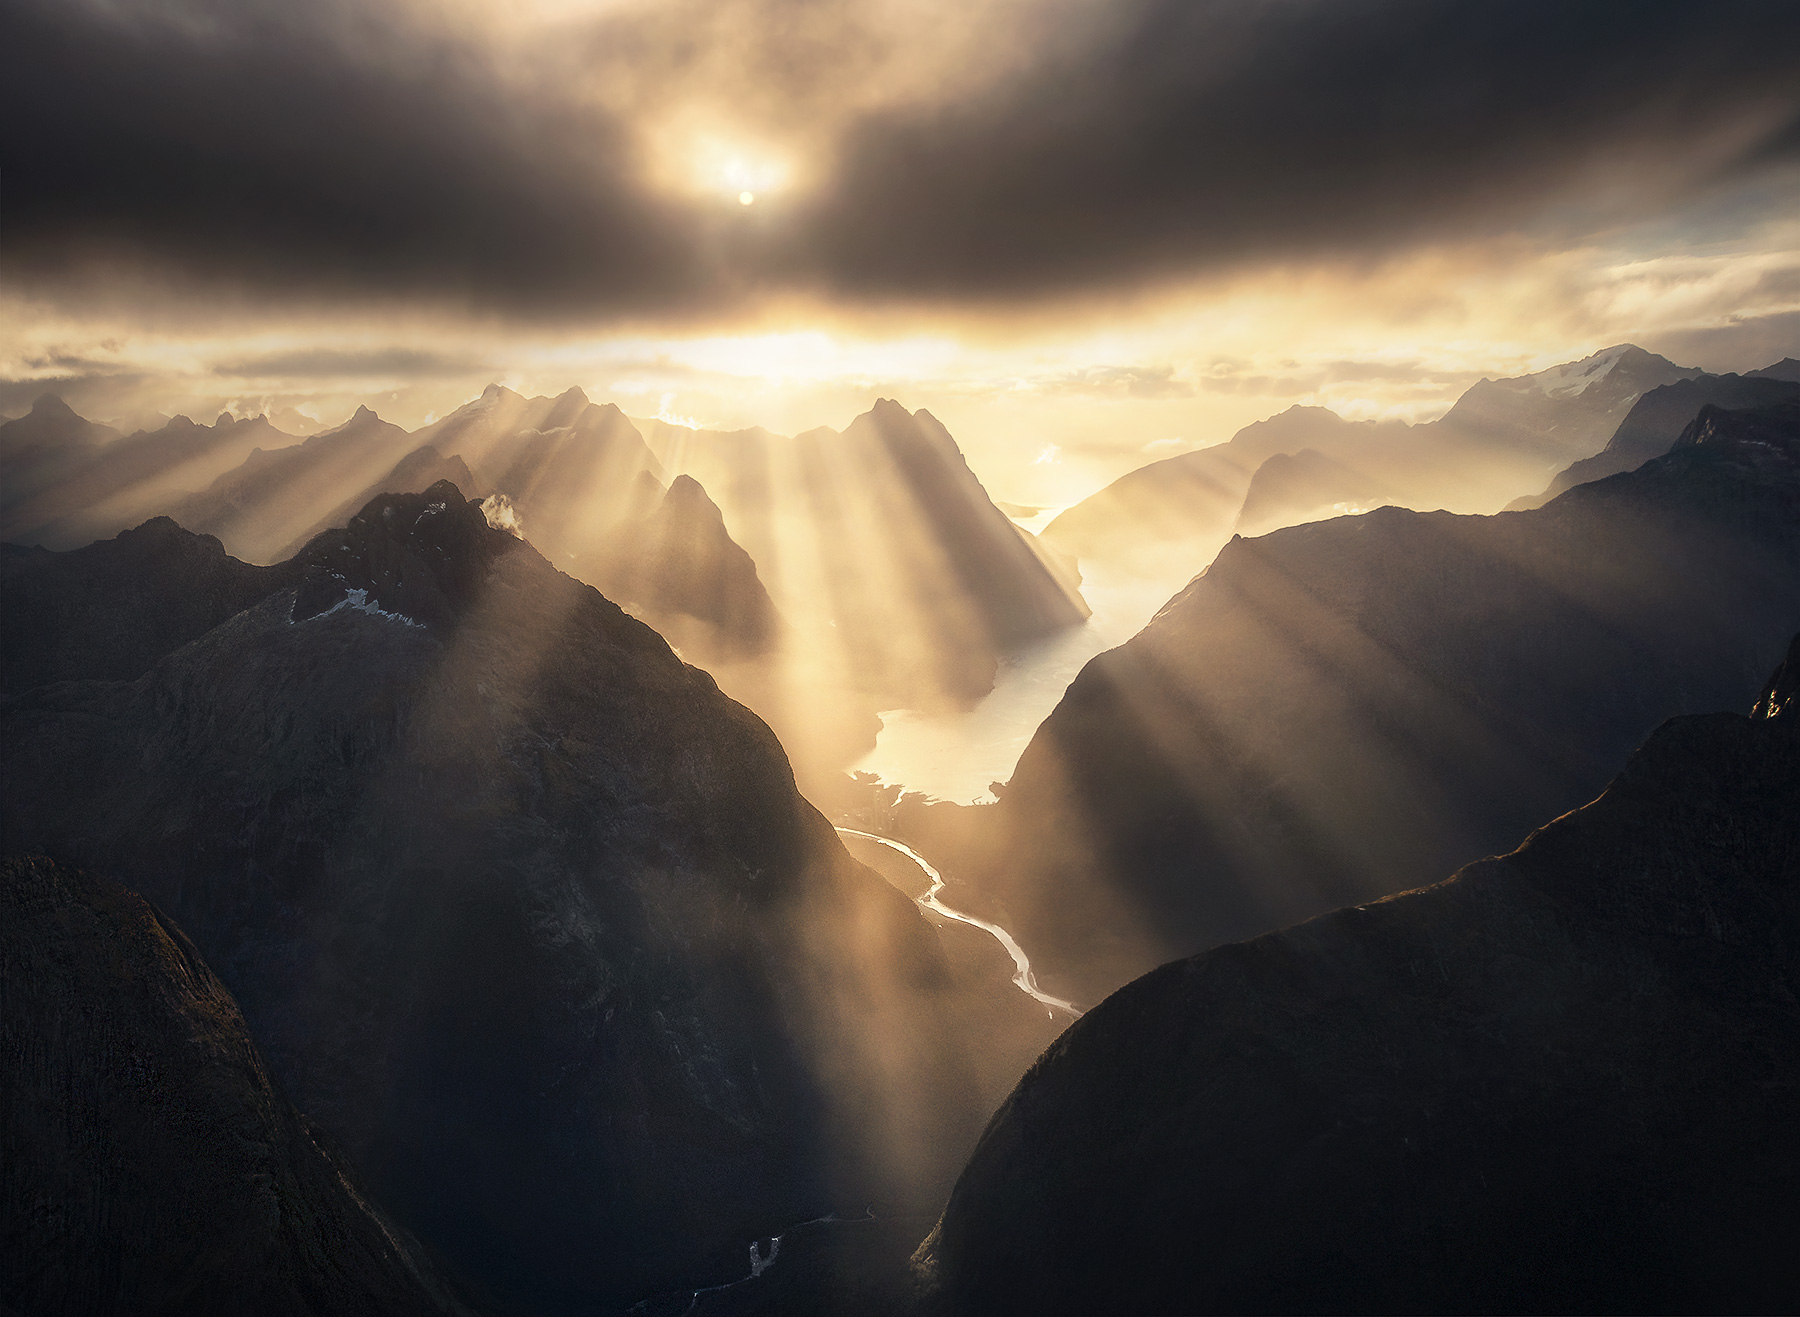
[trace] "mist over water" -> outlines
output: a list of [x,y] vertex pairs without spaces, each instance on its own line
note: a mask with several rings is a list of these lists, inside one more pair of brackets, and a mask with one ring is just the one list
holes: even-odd
[[926,713],[905,708],[881,712],[882,727],[874,748],[853,766],[854,770],[874,774],[884,782],[960,804],[994,801],[991,783],[1007,781],[1034,733],[1090,658],[1124,642],[1142,628],[1175,591],[1206,564],[1173,564],[1169,576],[1150,579],[1083,567],[1082,593],[1094,612],[1085,623],[1002,657],[993,691],[970,709],[948,713]]

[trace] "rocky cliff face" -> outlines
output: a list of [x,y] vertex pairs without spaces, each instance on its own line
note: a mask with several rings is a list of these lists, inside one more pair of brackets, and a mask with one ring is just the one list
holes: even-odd
[[1637,468],[1647,461],[1666,454],[1703,407],[1714,406],[1729,409],[1748,409],[1771,406],[1800,396],[1800,384],[1773,375],[1702,375],[1660,386],[1639,397],[1601,451],[1574,462],[1556,476],[1542,495],[1516,501],[1514,509],[1536,507],[1574,486]]
[[182,932],[139,896],[40,857],[0,860],[0,1121],[6,1155],[0,1159],[0,1304],[22,1313],[256,1312],[273,1314],[454,1313],[467,1310],[419,1244],[364,1197],[349,1166],[275,1088],[236,1004]]
[[1592,798],[1627,751],[1669,715],[1745,706],[1800,617],[1800,419],[1781,409],[1763,413],[1710,413],[1673,452],[1637,471],[1576,489],[1539,511],[1470,518],[1387,509],[1235,541],[1135,639],[1089,664],[1028,747],[975,856],[955,865],[1034,956],[1041,979],[1089,1002],[1164,960],[1418,884],[1516,844],[1535,824]]
[[800,797],[775,737],[651,632],[440,484],[420,495],[385,496],[295,560],[299,579],[217,625],[131,682],[86,681],[39,687],[0,704],[0,845],[67,856],[142,891],[178,918],[235,994],[278,1082],[363,1168],[379,1200],[484,1284],[533,1311],[584,1310],[737,1269],[745,1241],[850,1200],[916,1197],[953,1169],[981,1119],[979,1031],[1011,1006],[966,990],[908,900],[842,851],[828,825]]
[[1791,1116],[1800,1097],[1800,853],[1794,844],[1800,777],[1799,637],[1754,714],[1679,718],[1659,728],[1597,801],[1542,828],[1512,855],[1471,865],[1450,881],[1166,966],[1122,989],[1070,1028],[996,1115],[919,1258],[940,1307],[950,1312],[1567,1311],[1779,1311],[1800,1291],[1800,1139]]

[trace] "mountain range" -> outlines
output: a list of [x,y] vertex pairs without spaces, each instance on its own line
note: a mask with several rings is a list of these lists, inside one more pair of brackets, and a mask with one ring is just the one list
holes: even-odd
[[1535,825],[1590,800],[1625,753],[1668,716],[1746,705],[1783,642],[1800,624],[1800,403],[1750,411],[1703,410],[1664,458],[1567,492],[1537,511],[1470,517],[1387,508],[1233,540],[1136,638],[1089,663],[1033,737],[1002,795],[947,865],[972,885],[971,899],[1033,950],[1040,978],[1064,994],[1090,1003],[1165,960],[1419,884],[1515,844]]
[[[496,521],[521,532],[554,562],[641,615],[776,725],[808,773],[832,771],[872,744],[878,708],[965,705],[989,691],[1002,653],[1081,621],[1086,613],[1073,573],[994,507],[941,423],[883,400],[839,434],[822,428],[794,438],[679,431],[680,462],[664,463],[644,441],[640,425],[669,453],[671,426],[629,420],[614,406],[591,403],[580,389],[532,399],[497,385],[445,417],[409,434],[364,407],[343,424],[297,442],[259,417],[201,427],[179,416],[158,431],[119,438],[46,396],[29,416],[0,426],[0,445],[9,455],[3,531],[7,539],[69,550],[163,513],[252,564],[284,561],[383,492],[415,492],[447,479],[466,494],[492,498]],[[789,469],[797,497],[763,498],[772,469]]]
[[[1411,426],[1294,407],[1213,448],[1140,469],[1030,536],[987,493],[938,419],[884,398],[840,432],[702,431],[631,417],[576,390],[532,399],[500,387],[410,434],[368,410],[302,441],[252,417],[118,434],[47,398],[0,430],[2,524],[34,544],[0,544],[0,1309],[46,1311],[760,1312],[1778,1310],[1800,1289],[1788,1239],[1800,1219],[1794,831],[1800,781],[1800,378],[1704,374],[1626,345],[1530,376],[1476,384],[1440,422]],[[1079,560],[1186,582],[1136,637],[1086,664],[987,806],[959,807],[836,773],[887,709],[966,710],[1019,648],[1082,621]]]
[[1204,567],[1234,532],[1253,536],[1283,526],[1391,503],[1423,510],[1444,509],[1469,513],[1490,513],[1539,488],[1560,468],[1599,452],[1645,392],[1703,374],[1626,343],[1531,375],[1475,383],[1440,420],[1414,426],[1399,421],[1351,422],[1324,408],[1300,406],[1242,429],[1227,442],[1141,467],[1063,512],[1044,529],[1045,540],[1068,556],[1150,577],[1184,582]]

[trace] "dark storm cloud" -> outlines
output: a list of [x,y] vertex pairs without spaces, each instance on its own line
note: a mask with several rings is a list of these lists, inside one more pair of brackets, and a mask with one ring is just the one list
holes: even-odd
[[[174,2],[154,10],[84,0],[8,0],[0,11],[0,113],[8,277],[54,293],[99,256],[282,293],[446,296],[513,313],[598,315],[707,309],[754,288],[809,287],[834,296],[1006,298],[1125,283],[1252,259],[1380,252],[1411,241],[1536,225],[1572,234],[1633,218],[1800,153],[1800,7],[1787,0],[1567,4],[1530,0],[1233,0],[1019,6],[1016,21],[1080,38],[1036,42],[1026,67],[987,79],[977,58],[955,86],[905,107],[845,112],[819,187],[787,208],[724,209],[660,196],[640,181],[630,125],[568,91],[566,64],[524,88],[471,43],[425,32],[373,5]],[[581,52],[599,79],[638,60],[626,30],[600,19],[583,29]],[[798,0],[766,0],[772,19],[804,8]]]
[[[1378,250],[1411,240],[1546,221],[1573,227],[1641,218],[1645,200],[1682,201],[1681,188],[1724,181],[1737,169],[1793,156],[1800,113],[1800,7],[1787,0],[1568,3],[1564,0],[1232,0],[1166,0],[1129,6],[1109,37],[1036,68],[1024,80],[962,107],[865,123],[849,138],[834,191],[812,218],[807,240],[820,245],[828,282],[867,289],[1015,292],[1256,258]],[[1720,158],[1705,151],[1707,140],[1733,124],[1763,124]],[[1626,203],[1596,215],[1585,183]]]
[[488,369],[488,364],[476,357],[398,347],[371,350],[303,349],[217,363],[212,368],[214,375],[251,378],[327,378],[400,376],[418,379],[457,377]]
[[680,305],[704,278],[684,216],[633,191],[622,180],[627,149],[620,125],[549,96],[518,95],[465,47],[376,19],[378,5],[210,3],[114,6],[79,0],[11,0],[0,8],[0,123],[4,123],[5,230],[11,276],[49,284],[92,257],[168,262],[182,270],[284,291],[440,294],[498,306]]

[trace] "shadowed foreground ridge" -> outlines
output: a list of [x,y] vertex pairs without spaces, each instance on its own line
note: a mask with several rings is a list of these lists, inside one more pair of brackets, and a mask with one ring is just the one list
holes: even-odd
[[918,1261],[948,1312],[1491,1311],[1790,1311],[1800,1292],[1800,1127],[1800,696],[1800,636],[1752,715],[1679,717],[1660,727],[1597,801],[1542,828],[1512,855],[1471,865],[1446,882],[1162,967],[1122,989],[1073,1026],[1015,1090],[985,1135]]
[[839,1205],[943,1194],[985,1111],[970,1075],[995,1049],[972,1041],[1000,1015],[1033,1013],[1000,974],[973,987],[958,979],[911,902],[844,851],[827,822],[801,798],[775,736],[651,630],[502,530],[443,482],[419,494],[379,496],[344,527],[315,537],[268,595],[164,655],[134,680],[57,681],[0,700],[0,851],[47,853],[124,883],[176,917],[235,996],[276,1082],[358,1165],[382,1205],[477,1283],[526,1312],[590,1311],[741,1271],[745,1242]]
[[37,856],[0,861],[0,1106],[5,1154],[0,1160],[1,1308],[22,1313],[188,1312],[293,1314],[466,1312],[416,1244],[355,1189],[347,1167],[273,1088],[235,1002],[183,934],[139,896]]

